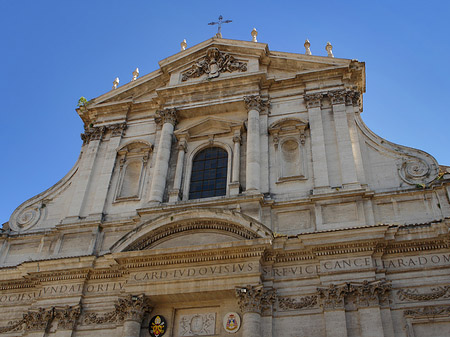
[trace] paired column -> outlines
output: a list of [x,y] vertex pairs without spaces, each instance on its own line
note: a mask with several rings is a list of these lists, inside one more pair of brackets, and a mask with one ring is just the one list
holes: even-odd
[[242,314],[243,312],[242,327],[242,337],[258,337],[262,336],[261,325],[261,314],[265,307],[269,307],[275,302],[275,291],[272,289],[264,289],[262,285],[253,286],[249,285],[248,286],[236,288],[236,295]]
[[329,189],[328,165],[327,163],[324,133],[321,107],[324,94],[320,93],[308,94],[304,96],[305,103],[307,107],[310,127],[313,165],[314,185],[314,191],[318,192]]
[[262,101],[261,96],[257,95],[253,95],[251,96],[245,96],[244,99],[248,113],[247,136],[247,147],[246,170],[246,191],[254,191],[258,192],[260,189],[261,180],[260,155],[260,111],[267,106],[267,102]]
[[158,121],[162,123],[162,127],[157,152],[155,166],[153,172],[150,194],[150,202],[162,202],[164,192],[165,188],[170,156],[173,133],[177,120],[176,109],[167,109],[157,112],[159,116]]
[[180,192],[182,179],[182,175],[184,164],[184,159],[187,148],[187,143],[185,138],[181,138],[178,142],[178,154],[175,174],[173,188],[170,192],[169,198],[169,202],[175,202],[180,200]]

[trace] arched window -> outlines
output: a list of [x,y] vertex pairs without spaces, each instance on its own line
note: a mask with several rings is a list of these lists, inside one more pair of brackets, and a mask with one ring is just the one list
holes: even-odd
[[209,147],[197,153],[193,160],[192,166],[191,179],[189,191],[189,199],[194,199],[203,198],[226,195],[226,184],[227,176],[228,154],[224,149],[217,147]]

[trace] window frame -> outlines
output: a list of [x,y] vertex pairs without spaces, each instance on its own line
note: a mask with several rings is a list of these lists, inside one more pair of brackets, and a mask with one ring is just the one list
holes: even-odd
[[[232,157],[233,155],[231,147],[227,144],[219,141],[213,141],[208,142],[203,142],[197,146],[191,151],[187,155],[186,169],[185,172],[186,173],[185,178],[183,182],[183,195],[182,200],[184,201],[207,200],[221,198],[229,196],[229,185],[231,181],[232,161]],[[196,155],[200,152],[211,147],[217,147],[222,149],[227,152],[227,164],[226,187],[226,191],[225,195],[193,199],[189,199],[189,193],[191,182],[192,169],[193,165],[193,161]]]

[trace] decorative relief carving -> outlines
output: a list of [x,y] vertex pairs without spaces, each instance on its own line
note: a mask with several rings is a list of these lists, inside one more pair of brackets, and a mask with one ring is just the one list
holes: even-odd
[[163,110],[160,110],[156,112],[158,116],[155,119],[156,123],[164,125],[165,123],[169,123],[173,125],[174,126],[176,125],[178,121],[177,116],[177,109],[175,108],[167,108]]
[[200,59],[188,70],[182,73],[181,81],[185,81],[191,78],[197,78],[207,73],[207,78],[209,79],[218,77],[221,73],[238,71],[243,72],[247,71],[247,64],[243,62],[238,61],[232,56],[224,52],[220,52],[218,48],[212,47],[206,51],[206,56]]
[[431,177],[431,168],[428,163],[418,158],[414,158],[404,162],[399,169],[399,173],[401,178],[406,182],[410,184],[415,184],[428,183],[432,181],[435,177]]
[[41,202],[39,205],[35,205],[29,206],[20,211],[17,215],[13,221],[11,221],[10,225],[13,230],[21,231],[30,229],[38,223],[40,219],[44,218],[46,211],[45,207],[45,202]]
[[102,126],[96,127],[91,127],[85,128],[85,132],[80,135],[84,145],[88,143],[92,140],[101,140],[107,132],[111,132],[111,136],[121,136],[127,127],[127,125],[124,121],[124,123],[120,123]]
[[431,292],[419,293],[417,289],[408,289],[404,290],[402,289],[397,291],[398,298],[402,301],[426,301],[435,300],[441,298],[446,298],[450,297],[450,286],[440,286],[442,287],[431,288]]
[[146,297],[143,295],[134,296],[136,295],[129,295],[124,298],[119,298],[115,306],[114,310],[100,315],[96,313],[86,313],[83,319],[83,323],[87,325],[94,324],[116,323],[120,323],[127,320],[131,320],[141,322],[144,314],[151,311],[151,308]]
[[179,327],[179,336],[195,336],[214,335],[215,333],[216,313],[205,313],[203,314],[182,315],[180,318]]
[[325,309],[329,309],[344,308],[344,301],[347,296],[351,296],[359,307],[362,307],[376,305],[384,305],[389,303],[389,293],[391,289],[391,285],[388,281],[384,280],[368,281],[366,280],[361,283],[347,283],[339,285],[332,284],[325,288],[317,288],[317,290],[321,305]]
[[428,306],[420,308],[406,310],[404,311],[404,315],[405,317],[414,318],[424,318],[440,316],[450,316],[450,306]]
[[248,111],[252,110],[256,110],[260,112],[264,109],[269,107],[271,101],[267,100],[263,100],[260,95],[250,95],[248,96],[244,96],[244,102]]
[[243,313],[250,312],[262,313],[264,311],[270,310],[271,306],[272,306],[276,299],[276,293],[275,289],[264,289],[262,285],[253,286],[249,285],[245,287],[236,288],[236,295],[238,299],[238,303]]
[[334,284],[330,284],[327,288],[317,288],[317,292],[319,297],[321,306],[325,309],[329,309],[344,308],[344,300],[345,296],[349,294],[349,289],[348,284],[338,285],[338,286]]
[[311,296],[307,296],[299,298],[301,299],[296,300],[292,298],[288,297],[280,297],[278,298],[279,306],[281,310],[295,310],[312,308],[317,306],[318,302],[318,297],[317,295],[313,295]]
[[360,93],[357,91],[346,89],[340,89],[338,90],[334,90],[317,93],[309,94],[305,94],[304,98],[307,108],[312,108],[321,107],[322,101],[324,98],[328,97],[332,105],[338,104],[355,105],[359,105],[360,101]]
[[58,329],[72,330],[80,314],[80,306],[67,306],[63,308],[52,307],[47,309],[43,308],[39,308],[31,310],[24,314],[22,319],[9,322],[7,326],[3,327],[0,327],[0,333],[3,333],[23,330],[28,331],[45,331],[55,319],[58,321]]

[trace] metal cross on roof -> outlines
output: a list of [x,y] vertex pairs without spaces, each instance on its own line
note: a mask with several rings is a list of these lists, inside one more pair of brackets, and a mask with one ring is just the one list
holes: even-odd
[[207,24],[210,25],[218,25],[218,31],[216,35],[216,37],[222,37],[221,32],[221,28],[222,24],[227,23],[229,23],[233,21],[231,20],[227,20],[223,21],[223,18],[221,14],[218,19],[218,22],[211,22]]

